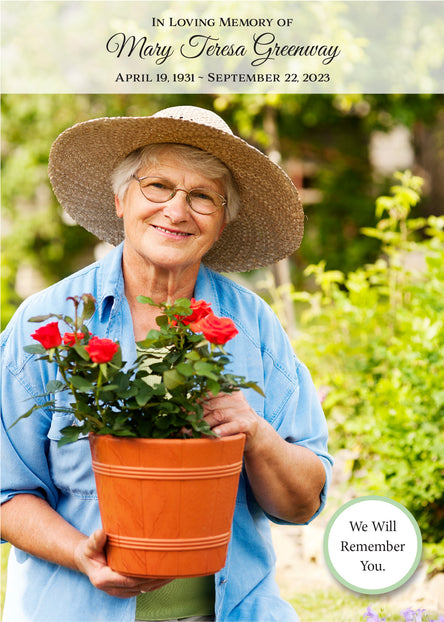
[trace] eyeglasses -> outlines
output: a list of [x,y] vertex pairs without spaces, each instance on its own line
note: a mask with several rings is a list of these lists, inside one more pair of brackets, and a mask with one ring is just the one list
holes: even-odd
[[168,201],[176,195],[177,191],[182,191],[186,193],[186,200],[189,205],[195,212],[206,215],[210,215],[226,205],[227,202],[225,197],[210,189],[204,188],[194,188],[188,191],[177,187],[170,181],[162,178],[147,176],[139,178],[135,175],[132,176],[138,181],[140,189],[145,198],[155,203],[163,203]]

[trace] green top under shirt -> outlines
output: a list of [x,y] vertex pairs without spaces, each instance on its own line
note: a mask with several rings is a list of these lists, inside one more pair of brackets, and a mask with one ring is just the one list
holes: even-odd
[[215,591],[214,584],[214,575],[201,577],[176,579],[159,589],[142,594],[137,597],[136,620],[165,620],[185,617],[214,614]]
[[[214,614],[215,591],[214,584],[214,574],[210,576],[176,579],[159,589],[139,595],[136,601],[136,620],[166,620],[185,617]],[[147,376],[147,381],[155,382],[155,378]],[[143,349],[137,348],[138,354]],[[144,364],[149,364],[148,358]]]

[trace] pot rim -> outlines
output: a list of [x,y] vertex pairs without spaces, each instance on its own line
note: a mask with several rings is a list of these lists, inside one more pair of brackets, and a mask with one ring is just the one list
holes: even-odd
[[91,439],[93,438],[98,439],[102,437],[106,438],[109,442],[134,441],[143,442],[143,444],[159,443],[160,442],[164,444],[177,444],[185,442],[188,444],[199,444],[208,443],[208,441],[215,442],[232,442],[246,437],[246,434],[241,432],[236,434],[222,437],[189,438],[181,439],[159,438],[130,437],[124,436],[117,436],[110,434],[99,434],[91,432],[87,435]]

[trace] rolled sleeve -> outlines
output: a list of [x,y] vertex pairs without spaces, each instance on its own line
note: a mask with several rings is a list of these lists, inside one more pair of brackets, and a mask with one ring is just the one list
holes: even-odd
[[[268,395],[276,395],[272,418],[273,426],[282,438],[288,442],[302,446],[308,449],[318,456],[322,463],[325,471],[325,482],[320,497],[320,506],[307,523],[312,521],[324,508],[332,472],[333,460],[328,451],[328,430],[326,421],[318,395],[310,374],[306,366],[297,359],[293,353],[294,376],[278,371],[273,380],[269,382],[269,390]],[[289,524],[272,516],[267,515],[269,519],[278,524]]]
[[2,335],[1,424],[2,468],[1,477],[1,503],[8,501],[17,494],[30,493],[45,499],[53,507],[57,506],[58,493],[51,477],[47,456],[49,447],[48,432],[51,422],[51,414],[43,408],[37,410],[28,418],[15,423],[20,416],[35,404],[43,405],[46,400],[44,395],[46,383],[53,370],[23,352],[23,342],[28,339],[13,325]]

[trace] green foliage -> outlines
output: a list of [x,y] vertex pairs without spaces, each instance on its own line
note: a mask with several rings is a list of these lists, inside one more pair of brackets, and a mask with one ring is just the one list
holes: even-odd
[[[365,262],[372,261],[378,252],[378,245],[374,239],[359,235],[360,227],[374,224],[374,199],[380,194],[386,192],[389,181],[386,176],[374,170],[370,157],[371,140],[375,131],[388,132],[400,125],[409,128],[414,146],[416,131],[420,139],[435,124],[444,102],[444,95],[304,94],[273,94],[263,95],[237,94],[222,94],[215,96],[214,105],[237,133],[266,152],[281,155],[281,162],[303,194],[306,217],[304,238],[300,250],[291,258],[294,265],[292,280],[300,285],[300,274],[307,263],[317,263],[326,256],[329,266],[348,272]],[[423,213],[441,214],[440,202],[430,202],[430,197],[425,196]],[[428,169],[431,186],[439,184]],[[422,161],[420,167],[427,169]]]
[[[61,406],[55,395],[42,405],[36,404],[15,421],[14,425],[44,407],[56,412],[74,413],[77,423],[63,428],[59,445],[70,443],[91,432],[119,436],[146,438],[197,438],[214,435],[204,417],[204,403],[210,394],[231,393],[241,388],[249,388],[263,394],[261,389],[253,382],[246,381],[244,377],[224,371],[230,360],[222,346],[238,332],[231,319],[215,317],[207,303],[183,298],[172,304],[156,304],[149,298],[140,295],[139,301],[159,308],[163,313],[156,319],[160,330],[152,329],[143,341],[138,343],[141,352],[133,365],[129,366],[122,359],[120,346],[109,339],[93,338],[85,323],[94,313],[95,301],[91,294],[71,297],[75,311],[74,318],[54,313],[30,318],[32,322],[44,322],[52,318],[65,323],[69,329],[62,337],[56,321],[39,328],[32,336],[38,342],[24,347],[25,351],[49,362],[56,362],[62,380],[52,380],[47,383],[45,397],[65,391],[73,401],[67,406]],[[198,320],[206,320],[202,331]],[[211,337],[205,334],[209,326],[212,330]]]
[[381,241],[381,256],[375,262],[348,273],[326,270],[325,261],[308,268],[306,273],[314,277],[318,289],[310,294],[296,293],[294,298],[309,305],[301,315],[301,335],[296,346],[297,351],[308,363],[326,395],[323,405],[328,418],[334,448],[345,447],[356,451],[352,482],[359,490],[386,495],[406,505],[418,521],[425,542],[439,542],[444,548],[444,425],[444,217],[409,218],[411,208],[419,201],[422,180],[408,172],[396,174],[398,182],[391,190],[391,195],[377,200],[377,227],[364,229],[365,234]]
[[17,272],[24,266],[36,269],[43,281],[50,283],[69,274],[79,265],[78,258],[90,246],[91,250],[87,257],[92,258],[91,235],[79,227],[74,227],[67,223],[51,191],[47,175],[48,155],[51,144],[59,132],[66,128],[72,118],[78,118],[88,114],[87,98],[62,95],[51,97],[43,95],[30,96],[4,95],[2,99],[2,221],[4,234],[2,238],[2,320],[3,327],[21,299],[14,288]]

